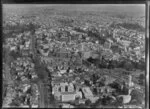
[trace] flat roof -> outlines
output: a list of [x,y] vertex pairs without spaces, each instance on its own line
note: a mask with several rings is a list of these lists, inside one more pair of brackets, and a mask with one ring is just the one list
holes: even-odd
[[63,92],[60,94],[65,95],[76,94],[75,90],[74,92]]

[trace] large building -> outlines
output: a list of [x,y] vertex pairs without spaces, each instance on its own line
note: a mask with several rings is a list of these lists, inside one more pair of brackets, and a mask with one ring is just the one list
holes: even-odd
[[73,101],[75,100],[76,96],[76,92],[62,92],[61,94],[61,98],[62,102]]
[[85,98],[90,99],[88,98],[93,97],[93,94],[90,88],[88,87],[84,87],[83,86],[82,91],[84,94]]

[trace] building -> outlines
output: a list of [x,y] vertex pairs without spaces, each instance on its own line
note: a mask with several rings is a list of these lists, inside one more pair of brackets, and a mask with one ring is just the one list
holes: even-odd
[[[63,82],[59,84],[55,84],[53,87],[53,92],[52,92],[56,99],[59,100],[66,101],[75,100],[75,97],[80,96],[78,97],[82,98],[82,94],[80,93],[76,93],[75,90],[74,85],[71,83],[68,84],[67,82]],[[70,97],[72,98],[69,98]]]
[[39,52],[44,56],[48,56],[49,52],[49,49],[39,49]]
[[105,41],[104,46],[104,48],[110,49],[111,45],[112,44],[108,41]]
[[60,83],[61,92],[66,92],[68,88],[68,83],[66,82],[62,82],[64,83]]
[[74,106],[69,104],[63,103],[62,106],[62,108],[74,108]]
[[134,83],[132,81],[132,75],[129,75],[129,77],[128,81],[129,79],[128,84],[129,87],[133,87],[134,85]]
[[93,94],[90,88],[88,87],[83,87],[82,90],[83,93],[85,98],[88,99],[94,96],[93,95]]
[[76,93],[74,92],[62,92],[61,94],[61,98],[62,102],[74,101],[76,97]]
[[99,98],[100,97],[92,97],[90,98],[89,98],[91,102],[91,103],[95,103]]
[[74,85],[71,83],[69,83],[68,88],[68,92],[74,92]]
[[82,99],[83,97],[82,92],[80,91],[76,91],[76,98],[78,98]]
[[113,83],[116,79],[110,76],[105,76],[105,85],[107,85]]
[[115,89],[110,87],[111,86],[104,86],[99,88],[100,93],[113,93],[111,92],[115,91]]
[[15,46],[11,46],[10,49],[12,51],[14,51],[18,48]]
[[86,99],[79,99],[79,104],[85,104]]

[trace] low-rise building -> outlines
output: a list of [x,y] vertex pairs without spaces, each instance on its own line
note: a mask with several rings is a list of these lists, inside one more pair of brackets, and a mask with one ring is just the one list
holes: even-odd
[[71,83],[69,83],[68,88],[68,92],[73,92],[74,90],[74,85]]
[[65,92],[61,93],[61,98],[62,102],[74,101],[76,97],[76,93],[74,92]]
[[82,90],[83,93],[85,98],[88,99],[94,96],[93,95],[93,94],[90,88],[88,87],[83,87]]
[[66,104],[64,104],[63,102],[62,107],[63,108],[74,108],[74,106],[72,105],[64,103]]

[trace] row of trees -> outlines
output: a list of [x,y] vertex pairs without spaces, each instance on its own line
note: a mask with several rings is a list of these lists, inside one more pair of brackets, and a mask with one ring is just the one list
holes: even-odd
[[106,68],[110,69],[115,68],[123,68],[127,70],[131,70],[138,69],[145,70],[145,62],[140,61],[139,63],[130,61],[131,60],[125,60],[125,59],[121,61],[120,59],[120,61],[114,60],[107,60],[103,57],[100,59],[94,59],[91,57],[87,59],[88,62],[95,65],[100,68]]

